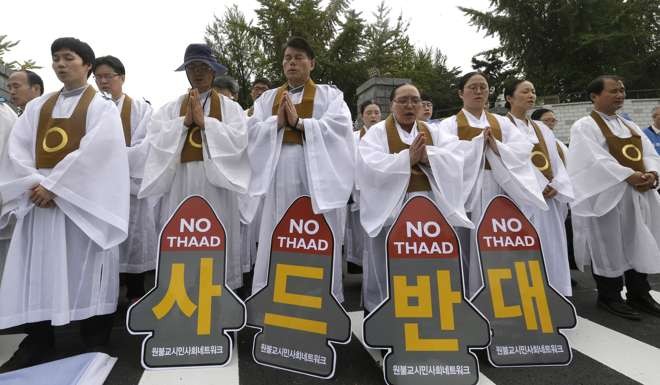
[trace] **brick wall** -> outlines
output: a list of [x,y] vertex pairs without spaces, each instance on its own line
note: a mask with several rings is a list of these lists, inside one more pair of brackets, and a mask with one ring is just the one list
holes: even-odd
[[[567,143],[569,142],[570,132],[570,128],[575,121],[589,114],[593,108],[591,102],[580,102],[578,103],[550,104],[542,106],[554,111],[559,121],[554,131],[557,138]],[[624,102],[623,108],[618,113],[626,113],[636,124],[642,128],[649,126],[651,122],[652,111],[655,106],[660,105],[660,99],[629,99]]]

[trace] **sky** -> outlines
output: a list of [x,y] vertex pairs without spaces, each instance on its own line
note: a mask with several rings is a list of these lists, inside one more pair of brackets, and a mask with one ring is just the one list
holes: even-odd
[[[259,4],[254,0],[190,0],[186,2],[164,0],[160,2],[116,0],[108,2],[93,2],[77,0],[38,0],[27,3],[13,1],[0,3],[0,35],[7,34],[9,40],[21,42],[5,56],[5,61],[34,59],[42,68],[35,71],[44,79],[46,92],[54,91],[61,87],[51,68],[50,44],[57,37],[74,36],[90,44],[97,56],[112,54],[122,60],[126,69],[124,92],[134,97],[146,97],[156,108],[186,92],[188,85],[184,72],[173,72],[182,63],[185,49],[189,43],[203,43],[206,26],[212,21],[214,14],[222,17],[226,8],[236,3],[249,19],[257,19],[254,10]],[[451,0],[435,1],[413,0],[388,0],[386,4],[391,8],[390,17],[394,20],[400,14],[411,23],[408,34],[415,46],[439,48],[448,58],[448,65],[470,70],[470,59],[474,54],[498,46],[498,41],[469,25],[466,17],[457,9],[457,5],[484,10],[489,8],[490,0]],[[352,0],[350,7],[359,11],[367,22],[375,21],[373,14],[381,0]],[[25,9],[26,3],[31,8],[34,12]]]

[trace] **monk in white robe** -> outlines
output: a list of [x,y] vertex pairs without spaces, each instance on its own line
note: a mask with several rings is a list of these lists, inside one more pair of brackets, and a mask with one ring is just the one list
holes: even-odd
[[530,154],[539,188],[543,193],[548,210],[541,210],[533,206],[525,208],[539,235],[547,274],[550,283],[557,291],[566,296],[571,296],[572,292],[565,225],[566,209],[568,203],[572,201],[574,196],[569,176],[558,152],[557,141],[552,131],[544,123],[527,119],[527,113],[534,105],[536,101],[536,95],[534,86],[531,82],[523,80],[515,80],[505,88],[506,107],[511,111],[506,115],[534,146]]
[[[364,253],[368,251],[367,245],[369,237],[360,222],[360,216],[359,205],[360,197],[356,174],[356,178],[350,202],[347,208],[347,216],[344,243],[345,256],[348,263],[348,271],[357,270],[363,265]],[[361,104],[360,109],[360,113],[363,126],[358,130],[352,133],[355,140],[356,160],[358,156],[358,147],[361,139],[370,127],[381,121],[381,111],[379,105],[370,100]]]
[[[488,99],[489,86],[485,77],[477,71],[464,75],[459,83],[459,96],[463,101],[463,107],[457,115],[447,118],[440,123],[441,130],[460,139],[460,148],[465,158],[463,171],[465,208],[473,222],[478,223],[486,207],[492,198],[500,194],[507,195],[525,211],[525,207],[535,207],[544,211],[547,206],[538,185],[537,179],[530,158],[532,144],[507,118],[484,111],[484,106]],[[467,281],[471,297],[482,286],[482,280],[476,246],[476,231],[464,228],[456,228],[461,243],[464,271],[468,276]]]
[[65,86],[61,91],[45,95],[30,102],[12,130],[9,140],[7,154],[0,162],[0,195],[3,201],[0,228],[15,220],[15,225],[0,286],[0,329],[27,323],[27,337],[13,357],[1,368],[5,371],[32,365],[46,359],[54,344],[53,325],[63,325],[76,320],[84,320],[81,324],[82,339],[88,350],[107,343],[112,323],[111,313],[116,310],[118,287],[118,246],[127,236],[129,208],[129,169],[120,117],[113,102],[103,97],[86,83],[94,62],[94,53],[87,44],[74,38],[59,38],[51,46],[54,71]]
[[[637,125],[618,116],[615,112],[622,107],[625,96],[625,87],[619,78],[612,76],[601,76],[593,81],[588,88],[594,109],[590,115],[580,119],[572,125],[568,158],[568,169],[575,191],[575,200],[571,205],[574,233],[575,258],[580,270],[590,263],[598,289],[598,306],[620,317],[636,320],[641,318],[640,311],[660,317],[660,305],[651,297],[647,274],[660,273],[660,198],[654,190],[657,186],[660,167],[660,159],[652,144]],[[624,285],[624,275],[627,301],[623,301],[620,293]]]
[[132,98],[123,92],[123,86],[125,79],[125,69],[123,63],[117,58],[112,56],[97,57],[94,69],[94,76],[99,90],[110,94],[120,113],[121,120],[128,153],[131,182],[129,235],[126,240],[120,246],[120,273],[127,273],[127,297],[129,301],[133,301],[145,295],[144,282],[144,272],[154,270],[156,266],[157,246],[157,237],[154,207],[156,203],[156,198],[138,199],[137,195],[141,182],[148,146],[144,142],[147,130],[147,125],[151,118],[152,108],[147,102],[139,98]]
[[247,156],[247,135],[244,112],[239,104],[213,90],[211,86],[215,75],[227,70],[217,62],[206,45],[192,44],[187,48],[183,65],[178,70],[185,69],[192,88],[190,92],[163,106],[153,115],[148,131],[149,149],[143,176],[143,181],[138,197],[161,197],[157,228],[161,229],[182,201],[190,195],[201,195],[210,203],[223,224],[227,235],[227,257],[226,284],[233,289],[242,286],[242,274],[240,266],[240,220],[238,194],[246,192],[250,178],[250,167]]
[[[13,110],[5,103],[0,103],[0,160],[6,156],[7,146],[7,141],[12,128],[17,118],[17,117]],[[0,230],[0,280],[1,280],[6,254],[9,244],[9,242],[13,228],[12,226],[6,226],[5,229]],[[0,195],[0,211],[2,207],[2,200]]]
[[[292,38],[287,43],[284,53],[283,68],[288,83],[281,87],[265,92],[255,103],[254,114],[248,122],[250,135],[250,159],[253,175],[250,185],[250,196],[264,196],[256,264],[254,270],[253,293],[266,286],[272,233],[277,223],[296,198],[302,195],[310,195],[314,211],[323,214],[334,234],[334,280],[332,290],[338,301],[343,302],[341,258],[341,248],[345,219],[345,208],[353,187],[355,154],[350,111],[344,101],[342,92],[332,86],[316,84],[310,79],[310,73],[314,66],[314,54],[307,42],[300,38]],[[253,218],[253,211],[246,214]]]
[[464,210],[463,193],[463,155],[458,148],[460,144],[457,138],[416,119],[422,104],[418,89],[413,84],[403,84],[394,89],[390,97],[392,114],[386,120],[376,124],[369,129],[360,142],[359,147],[357,171],[357,183],[360,189],[360,217],[362,225],[371,238],[367,241],[363,270],[363,298],[365,310],[372,311],[387,297],[386,236],[403,204],[409,198],[419,195],[427,196],[435,202],[449,223],[454,226],[473,227]]

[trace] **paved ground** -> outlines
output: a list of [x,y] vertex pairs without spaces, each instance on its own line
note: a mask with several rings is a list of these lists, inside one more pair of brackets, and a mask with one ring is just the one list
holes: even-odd
[[[570,333],[569,337],[574,350],[574,359],[569,367],[496,369],[489,365],[484,355],[480,353],[480,368],[483,375],[479,384],[534,385],[595,385],[660,384],[660,318],[646,317],[640,322],[629,321],[614,317],[596,308],[594,284],[590,274],[573,273],[578,282],[573,298],[579,317],[577,329]],[[384,384],[382,371],[373,358],[379,356],[378,352],[368,352],[355,336],[349,344],[336,346],[338,358],[336,374],[333,380],[322,380],[256,365],[251,356],[251,346],[254,329],[247,328],[238,333],[237,353],[228,367],[208,370],[145,371],[140,367],[139,354],[142,337],[129,335],[124,328],[124,314],[120,314],[116,320],[108,353],[119,358],[106,381],[105,385],[163,385],[174,384],[207,385],[213,384],[242,385],[262,384],[275,385],[320,384],[355,385]],[[78,326],[74,324],[57,331],[57,358],[75,355],[82,349],[78,336]],[[346,281],[346,307],[354,320],[359,321],[362,312],[359,307],[359,279],[351,275]],[[6,330],[0,334],[0,362],[4,362],[22,336],[15,330]],[[655,295],[660,299],[660,276],[652,276],[651,280]]]

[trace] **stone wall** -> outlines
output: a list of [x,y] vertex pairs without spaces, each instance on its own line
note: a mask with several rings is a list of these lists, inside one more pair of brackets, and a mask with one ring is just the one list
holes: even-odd
[[[543,107],[554,111],[559,121],[554,131],[557,138],[567,143],[569,142],[570,132],[570,128],[575,121],[589,114],[592,109],[592,102],[580,102],[578,103],[552,104],[543,105]],[[649,126],[651,122],[652,111],[655,106],[660,105],[660,99],[626,99],[623,108],[618,112],[631,118],[636,124],[642,128]]]
[[368,80],[357,88],[356,93],[358,95],[357,102],[357,108],[356,127],[360,127],[362,124],[359,109],[360,105],[365,101],[370,100],[374,100],[380,107],[383,119],[390,113],[390,101],[389,99],[392,89],[401,84],[410,83],[410,79],[398,78],[387,78],[375,77]]

